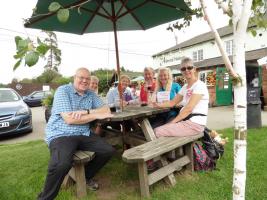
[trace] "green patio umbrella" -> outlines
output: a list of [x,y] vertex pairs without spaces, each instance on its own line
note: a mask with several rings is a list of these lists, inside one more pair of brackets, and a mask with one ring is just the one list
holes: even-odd
[[63,8],[69,8],[70,14],[69,20],[65,23],[61,23],[58,21],[56,12],[49,13],[48,8],[53,0],[38,0],[34,13],[30,19],[25,23],[25,27],[52,31],[56,31],[68,33],[80,34],[113,31],[115,39],[115,47],[118,76],[120,81],[120,67],[118,47],[117,31],[130,30],[145,30],[156,26],[165,23],[182,18],[191,13],[191,11],[185,3],[184,0],[57,0]]

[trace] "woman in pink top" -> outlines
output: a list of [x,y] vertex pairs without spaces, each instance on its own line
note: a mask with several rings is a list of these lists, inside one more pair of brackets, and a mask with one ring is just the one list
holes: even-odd
[[146,105],[148,102],[148,92],[152,93],[154,92],[156,83],[155,84],[154,77],[154,72],[153,68],[149,67],[146,67],[144,70],[144,76],[145,82],[141,85],[140,92],[140,100],[141,104]]

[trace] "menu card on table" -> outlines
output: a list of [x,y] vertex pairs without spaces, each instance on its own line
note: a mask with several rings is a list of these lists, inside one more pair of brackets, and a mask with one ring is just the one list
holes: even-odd
[[171,100],[170,99],[170,91],[159,91],[161,92],[157,92],[157,102],[160,103],[167,101]]

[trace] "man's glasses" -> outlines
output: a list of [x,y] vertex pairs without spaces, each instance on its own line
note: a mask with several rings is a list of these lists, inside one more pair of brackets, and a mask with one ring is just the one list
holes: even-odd
[[186,67],[182,67],[180,70],[183,72],[187,70],[189,71],[193,69],[195,67],[193,66],[188,66]]
[[79,76],[75,76],[80,80],[78,81],[83,81],[84,80],[88,82],[90,81],[90,78],[86,77]]

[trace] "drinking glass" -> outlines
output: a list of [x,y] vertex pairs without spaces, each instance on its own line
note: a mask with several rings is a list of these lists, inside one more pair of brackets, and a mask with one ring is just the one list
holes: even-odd
[[119,98],[115,98],[115,108],[117,113],[123,112],[122,111],[120,103],[120,98],[118,97]]

